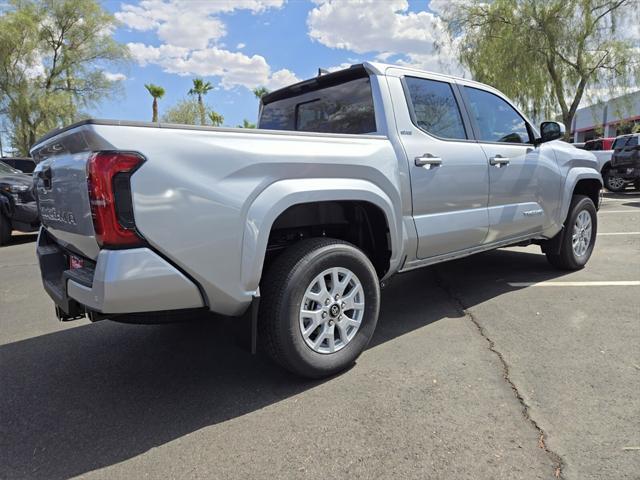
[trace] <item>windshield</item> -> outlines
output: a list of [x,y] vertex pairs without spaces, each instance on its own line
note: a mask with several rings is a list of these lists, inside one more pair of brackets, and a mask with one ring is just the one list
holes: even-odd
[[7,174],[11,174],[22,173],[15,169],[14,169],[8,165],[1,161],[0,162],[0,174],[7,175]]
[[278,130],[288,130],[330,133],[363,134],[376,132],[375,114],[370,80],[367,76],[274,101],[263,106],[258,128]]

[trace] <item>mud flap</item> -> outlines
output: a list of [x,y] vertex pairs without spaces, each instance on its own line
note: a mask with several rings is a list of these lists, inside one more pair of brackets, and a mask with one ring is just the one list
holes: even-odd
[[542,252],[546,254],[559,255],[561,248],[565,232],[565,227],[563,226],[561,230],[552,238],[541,243]]

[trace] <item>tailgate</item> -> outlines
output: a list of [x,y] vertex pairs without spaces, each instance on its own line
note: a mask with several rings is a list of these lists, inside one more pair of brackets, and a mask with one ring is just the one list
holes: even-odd
[[50,144],[63,145],[57,137],[53,137],[43,146],[38,146],[38,150],[47,148],[54,153],[41,160],[34,172],[35,190],[42,224],[62,246],[91,259],[96,259],[99,252],[99,247],[96,241],[92,218],[87,185],[87,174],[86,165],[92,151],[85,151],[73,153],[64,148],[53,149]]

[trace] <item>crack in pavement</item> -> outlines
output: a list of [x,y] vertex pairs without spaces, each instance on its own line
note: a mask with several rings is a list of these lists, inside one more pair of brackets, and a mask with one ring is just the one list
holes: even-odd
[[563,479],[563,469],[565,465],[564,461],[560,455],[548,448],[545,442],[545,433],[538,423],[530,415],[530,408],[519,391],[517,387],[510,377],[510,371],[509,366],[502,354],[496,347],[495,343],[488,335],[477,319],[467,308],[462,301],[453,291],[446,282],[440,272],[435,268],[433,269],[436,286],[443,290],[465,317],[471,321],[488,344],[489,350],[496,355],[503,367],[503,376],[505,380],[511,388],[522,409],[522,414],[526,420],[530,423],[539,434],[538,447],[544,450],[546,454],[550,456],[555,465],[555,469],[554,474],[555,478]]

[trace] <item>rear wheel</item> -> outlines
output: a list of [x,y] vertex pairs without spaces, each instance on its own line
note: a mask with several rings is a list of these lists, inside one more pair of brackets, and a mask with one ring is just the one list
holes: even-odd
[[380,298],[378,278],[375,269],[367,257],[353,245],[339,240],[322,238],[299,241],[283,252],[274,262],[261,283],[262,298],[260,307],[259,336],[268,355],[278,364],[294,373],[305,377],[316,378],[332,375],[349,367],[363,351],[372,337],[377,321]]
[[10,242],[12,230],[10,222],[8,218],[4,215],[0,213],[0,246],[5,245]]
[[572,200],[567,218],[564,225],[564,231],[559,253],[546,253],[547,258],[550,263],[558,268],[566,270],[577,270],[583,268],[591,256],[595,243],[597,231],[597,214],[594,203],[590,198],[580,195],[575,195]]
[[607,169],[603,174],[603,179],[605,188],[610,191],[615,193],[623,191],[626,187],[626,183],[624,179],[612,173],[611,169]]

